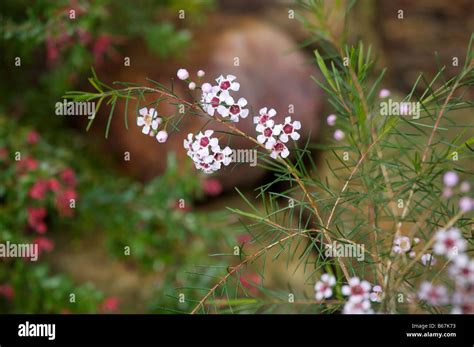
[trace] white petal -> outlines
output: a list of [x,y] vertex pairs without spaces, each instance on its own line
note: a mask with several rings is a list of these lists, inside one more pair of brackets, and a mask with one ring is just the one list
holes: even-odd
[[272,108],[273,109],[270,109],[268,113],[270,117],[274,117],[276,114],[276,110]]
[[249,110],[247,109],[242,109],[240,114],[241,118],[246,118],[248,116],[249,112]]
[[142,129],[142,133],[145,134],[149,134],[150,130],[150,126],[145,125]]
[[298,130],[301,129],[301,125],[300,121],[294,121],[293,124],[294,129]]
[[143,116],[144,116],[149,113],[148,112],[148,111],[146,107],[143,108],[142,107],[139,111],[139,114]]
[[233,82],[231,85],[230,89],[234,91],[238,91],[240,88],[240,83],[236,82]]
[[159,123],[157,119],[153,121],[152,123],[152,127],[155,131],[158,127]]
[[144,119],[143,117],[137,117],[137,125],[139,126],[143,126],[145,124]]
[[246,99],[242,97],[238,100],[237,104],[241,107],[245,107],[247,104],[248,103]]
[[157,114],[157,112],[154,108],[150,108],[149,110],[149,114],[154,118]]
[[296,141],[297,140],[300,138],[300,134],[295,132],[294,132],[291,134],[291,138]]
[[289,139],[287,135],[288,134],[282,133],[284,134],[281,134],[279,138],[282,142],[287,143]]
[[267,107],[264,107],[260,109],[259,112],[260,115],[263,115],[267,113]]
[[228,117],[229,113],[229,110],[224,106],[221,105],[217,107],[217,112],[223,117]]
[[289,151],[286,147],[281,153],[280,156],[281,154],[282,158],[284,158],[288,157],[289,153]]
[[257,136],[257,140],[258,142],[263,144],[264,142],[265,144],[266,138],[264,135],[261,134]]

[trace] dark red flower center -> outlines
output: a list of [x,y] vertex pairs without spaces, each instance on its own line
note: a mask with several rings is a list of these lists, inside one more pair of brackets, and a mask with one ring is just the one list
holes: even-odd
[[227,90],[231,85],[232,84],[228,81],[223,81],[222,83],[221,81],[220,88],[223,90]]
[[274,146],[274,150],[280,152],[284,150],[284,146],[283,143],[279,142],[277,142]]
[[201,137],[200,144],[202,147],[206,147],[209,143],[210,142],[208,137],[203,137],[202,139]]
[[231,114],[232,113],[234,115],[235,115],[240,113],[240,107],[237,105],[232,105],[229,110]]
[[268,114],[265,114],[260,117],[260,122],[261,124],[265,124],[269,119],[270,118]]
[[214,157],[216,159],[214,160],[220,161],[222,160],[224,156],[223,155],[222,153],[216,153]]
[[270,137],[272,134],[273,133],[271,128],[266,128],[263,133],[265,137]]
[[363,289],[360,285],[356,285],[351,288],[352,295],[360,295],[364,294],[364,290]]
[[448,239],[445,240],[444,243],[447,248],[453,248],[455,245],[455,243],[453,239],[448,238]]
[[283,131],[287,134],[291,134],[293,131],[293,126],[291,124],[287,124],[283,127]]
[[220,105],[219,104],[220,101],[218,97],[213,97],[211,100],[211,106],[215,108],[216,108]]

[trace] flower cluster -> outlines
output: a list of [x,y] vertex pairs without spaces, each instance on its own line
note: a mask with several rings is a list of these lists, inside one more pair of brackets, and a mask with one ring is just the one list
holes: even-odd
[[[236,76],[230,75],[221,75],[215,80],[217,84],[203,83],[200,87],[202,93],[200,107],[211,117],[218,115],[223,118],[235,122],[248,117],[247,100],[242,97],[237,100],[232,96],[232,92],[239,91],[240,85],[236,80]],[[288,157],[290,153],[286,144],[290,139],[297,140],[301,137],[297,130],[301,129],[301,122],[294,120],[290,117],[286,117],[283,124],[276,124],[272,118],[277,114],[275,110],[264,107],[259,110],[259,116],[252,118],[258,134],[256,140],[270,152],[270,156],[275,159]],[[211,173],[220,169],[222,165],[228,165],[231,160],[230,155],[232,151],[229,147],[222,149],[218,146],[209,142],[204,145],[200,144],[201,137],[210,138],[206,134],[209,130],[204,134],[200,133],[194,140],[193,134],[189,134],[184,143],[188,156],[192,158],[197,168],[207,173]],[[189,72],[185,69],[178,69],[177,76],[180,80],[187,81],[189,89],[193,90],[197,88],[197,84],[189,79]],[[206,74],[200,69],[196,75],[200,78]],[[153,127],[153,117],[148,123]]]
[[297,141],[301,135],[296,131],[301,129],[301,123],[298,121],[292,121],[291,117],[286,117],[284,124],[276,124],[272,118],[276,115],[276,111],[273,109],[267,110],[269,108],[265,107],[259,110],[259,116],[255,117],[253,121],[256,126],[256,130],[259,134],[257,137],[257,141],[262,144],[264,144],[266,149],[271,150],[271,157],[275,159],[279,156],[285,158],[289,155],[289,151],[286,145],[290,138]]
[[[474,259],[469,258],[465,252],[467,247],[467,243],[458,228],[451,228],[447,230],[439,230],[435,235],[435,242],[433,248],[433,252],[450,260],[448,271],[449,276],[454,280],[455,286],[455,292],[451,295],[446,287],[440,284],[436,285],[430,282],[426,281],[421,284],[418,291],[418,298],[429,304],[435,306],[451,304],[453,313],[474,313]],[[422,258],[428,256],[427,261],[434,265],[432,256],[425,254]]]
[[195,136],[191,133],[188,136],[184,141],[184,147],[187,151],[187,155],[194,161],[196,169],[201,170],[208,174],[216,171],[220,169],[222,165],[226,166],[230,164],[231,160],[232,151],[228,146],[222,149],[219,145],[219,140],[212,136],[214,132],[211,130],[207,130],[203,133],[201,132]]
[[247,105],[247,100],[241,97],[237,100],[234,99],[231,94],[232,91],[238,91],[240,88],[240,84],[236,80],[236,76],[230,75],[225,76],[220,75],[216,80],[217,84],[213,86],[208,83],[203,84],[202,89],[201,105],[207,114],[211,116],[214,116],[216,112],[222,117],[228,119],[233,122],[238,122],[241,118],[245,118],[249,115],[249,110],[245,108]]
[[[349,279],[348,285],[343,285],[341,289],[343,295],[348,297],[348,301],[344,304],[343,313],[348,314],[369,314],[374,312],[371,306],[371,302],[375,302],[380,303],[383,298],[383,294],[382,287],[378,285],[373,286],[368,282],[357,277],[354,277]],[[315,296],[316,300],[321,300],[329,298],[333,295],[333,288],[337,282],[333,275],[325,273],[321,276],[320,280],[315,283]]]

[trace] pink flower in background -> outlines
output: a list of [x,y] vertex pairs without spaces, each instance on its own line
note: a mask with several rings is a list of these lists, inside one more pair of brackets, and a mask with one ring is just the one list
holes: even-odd
[[390,90],[386,89],[381,89],[379,92],[379,98],[385,98],[389,97],[391,93],[390,94]]
[[336,124],[337,116],[334,114],[330,114],[327,118],[327,124],[330,126],[334,126]]
[[239,280],[243,287],[248,290],[250,294],[254,295],[258,294],[258,284],[259,286],[261,282],[261,278],[259,275],[255,274],[246,274],[248,275],[244,275],[240,276]]
[[72,200],[76,200],[77,199],[77,195],[76,191],[70,189],[66,189],[66,190],[59,192],[56,197],[56,206],[60,215],[68,217],[73,216],[74,212],[73,208],[71,208],[71,204]]
[[219,180],[212,178],[203,181],[202,186],[204,193],[209,196],[217,196],[221,194],[223,190],[223,188]]
[[1,147],[0,150],[0,160],[3,160],[7,158],[9,154],[8,149],[4,147]]
[[54,242],[48,238],[44,237],[38,237],[34,239],[33,243],[37,244],[38,246],[38,250],[39,254],[43,253],[44,252],[49,252],[53,250],[55,245],[54,246]]
[[457,256],[459,254],[465,251],[466,247],[466,242],[457,228],[452,228],[446,231],[442,230],[438,231],[435,236],[436,240],[433,249],[435,254],[448,256],[449,257]]
[[444,173],[443,179],[444,185],[448,187],[453,187],[458,183],[459,179],[459,178],[456,172],[451,171]]
[[26,138],[27,143],[31,145],[36,144],[39,140],[40,138],[39,133],[34,130],[31,130],[27,135],[27,140]]
[[2,296],[9,300],[12,300],[15,296],[15,292],[13,288],[10,284],[1,284],[0,287],[0,296]]
[[69,187],[73,188],[75,187],[77,183],[75,174],[73,169],[69,168],[65,168],[60,174],[60,179]]
[[28,171],[32,171],[38,168],[39,164],[38,163],[35,159],[30,156],[28,156],[23,159],[19,160],[17,165],[17,169],[20,174],[26,173]]
[[237,236],[236,237],[236,241],[240,244],[245,244],[250,242],[252,238],[253,237],[249,234],[242,234]]
[[418,297],[423,300],[432,305],[444,305],[449,302],[449,298],[447,290],[445,286],[441,285],[434,285],[429,282],[423,282],[420,287],[418,293]]
[[97,39],[94,44],[92,49],[94,57],[94,63],[97,65],[102,65],[104,61],[104,56],[108,49],[110,48],[111,44],[111,38],[109,35],[105,34],[101,34]]
[[56,178],[52,178],[48,180],[48,186],[49,188],[52,192],[57,193],[61,188],[61,186],[59,182]]
[[44,221],[44,219],[47,214],[47,210],[43,207],[39,207],[41,208],[28,208],[28,224],[32,229],[41,234],[44,234],[47,230],[47,226]]
[[118,312],[120,302],[118,298],[112,297],[108,297],[110,298],[106,298],[102,303],[99,308],[100,312],[105,313],[113,313]]
[[29,196],[33,199],[39,200],[43,200],[44,199],[49,187],[49,185],[48,181],[44,180],[38,180],[38,181],[34,183],[29,192]]

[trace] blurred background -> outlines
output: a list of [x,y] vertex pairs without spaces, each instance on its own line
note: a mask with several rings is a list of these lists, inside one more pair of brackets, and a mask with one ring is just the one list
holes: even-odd
[[[246,245],[251,238],[225,207],[238,207],[244,204],[234,187],[249,193],[270,178],[265,170],[244,165],[232,166],[216,177],[202,176],[195,171],[182,149],[183,134],[198,131],[205,124],[195,120],[183,122],[182,133],[172,134],[167,144],[161,145],[132,126],[126,131],[123,120],[126,105],[118,104],[108,138],[104,139],[108,109],[103,110],[87,133],[87,118],[83,116],[57,116],[54,107],[68,90],[90,90],[87,80],[93,68],[105,82],[122,81],[146,85],[147,77],[168,84],[178,68],[185,67],[193,73],[202,68],[209,83],[220,74],[232,73],[238,76],[242,93],[256,109],[265,106],[275,107],[282,117],[294,108],[294,118],[302,121],[304,138],[314,143],[325,143],[330,136],[322,121],[330,111],[323,94],[311,78],[319,76],[311,54],[317,45],[292,10],[312,18],[294,1],[166,0],[111,1],[107,0],[22,1],[4,0],[1,5],[2,67],[0,93],[0,242],[37,243],[41,253],[39,262],[10,258],[0,258],[0,312],[33,313],[126,312],[161,312],[190,311],[194,301],[206,294],[200,289],[214,284],[221,262],[208,255],[215,253],[231,253],[235,245]],[[383,86],[401,95],[408,92],[421,71],[432,77],[440,66],[447,65],[447,76],[457,73],[452,59],[458,56],[461,65],[474,24],[474,2],[467,0],[374,1],[357,1],[347,18],[352,40],[360,39],[372,45],[379,69],[389,68]],[[293,272],[276,262],[267,266],[265,280],[249,267],[237,280],[253,296],[264,295],[264,288],[291,288],[310,297],[313,289],[300,271]],[[206,276],[196,276],[200,265],[217,265],[206,269]],[[134,124],[135,105],[129,105],[129,124]],[[161,105],[158,113],[171,114],[174,107]],[[249,148],[249,144],[237,139],[234,148]],[[460,114],[460,121],[473,123],[467,114]],[[250,118],[240,126],[245,130],[252,128]],[[405,10],[403,22],[396,16],[399,9]],[[185,90],[176,84],[177,92],[185,95]],[[324,160],[315,152],[316,161]],[[343,5],[334,12],[342,13]]]

